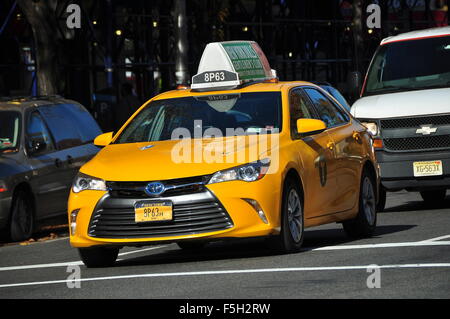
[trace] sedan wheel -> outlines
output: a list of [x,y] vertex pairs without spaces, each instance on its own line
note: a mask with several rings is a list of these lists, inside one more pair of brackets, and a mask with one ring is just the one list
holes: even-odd
[[343,222],[343,227],[348,236],[354,238],[371,237],[375,231],[377,219],[377,207],[374,182],[372,176],[365,171],[362,176],[361,181],[359,201],[359,208],[358,215],[354,219]]

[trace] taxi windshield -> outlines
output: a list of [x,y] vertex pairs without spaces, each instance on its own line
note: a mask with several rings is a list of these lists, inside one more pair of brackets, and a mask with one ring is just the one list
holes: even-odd
[[366,88],[363,95],[370,95],[406,91],[426,89],[450,87],[450,36],[439,37],[416,40],[401,41],[383,45],[379,48],[372,62],[368,75]]
[[255,134],[264,134],[277,133],[281,131],[282,118],[281,109],[281,92],[252,92],[252,93],[204,95],[192,97],[174,98],[154,101],[147,105],[127,126],[114,143],[129,143],[158,141],[180,139],[180,132],[185,139],[187,134],[193,138],[216,137]]
[[8,153],[17,151],[20,139],[20,113],[12,111],[0,111],[0,153]]

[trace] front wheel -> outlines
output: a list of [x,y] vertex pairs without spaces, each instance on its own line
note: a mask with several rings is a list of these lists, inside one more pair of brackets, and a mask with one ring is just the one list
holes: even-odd
[[364,172],[361,179],[359,202],[359,208],[358,215],[354,219],[343,222],[343,226],[344,230],[349,237],[356,238],[370,237],[374,233],[376,226],[377,216],[375,188],[373,178],[366,172]]
[[112,266],[115,262],[118,256],[119,248],[94,247],[96,248],[80,248],[78,249],[80,257],[84,264],[89,268],[108,267]]
[[28,192],[19,189],[15,195],[13,200],[11,217],[10,230],[10,237],[13,242],[27,240],[32,236],[34,227],[34,223],[33,206],[30,200],[30,196]]
[[283,192],[281,222],[281,231],[279,235],[269,239],[270,247],[276,251],[283,253],[295,252],[299,251],[303,242],[304,232],[304,226],[303,203],[302,194],[299,186],[292,178],[286,181]]

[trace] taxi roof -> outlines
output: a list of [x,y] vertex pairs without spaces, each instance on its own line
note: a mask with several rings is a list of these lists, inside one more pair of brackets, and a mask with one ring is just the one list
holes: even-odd
[[394,36],[389,37],[382,40],[380,45],[382,45],[394,42],[420,39],[427,38],[437,37],[450,35],[450,26],[445,26],[447,27],[442,27],[432,28],[414,31],[404,33]]
[[239,88],[228,90],[206,91],[198,91],[190,89],[183,89],[168,91],[160,94],[153,99],[156,100],[175,98],[178,98],[190,96],[214,95],[219,94],[247,93],[256,92],[271,92],[282,91],[285,89],[289,89],[293,87],[300,86],[312,86],[316,87],[318,86],[310,82],[302,81],[279,81],[277,82],[264,82],[249,84],[243,86]]

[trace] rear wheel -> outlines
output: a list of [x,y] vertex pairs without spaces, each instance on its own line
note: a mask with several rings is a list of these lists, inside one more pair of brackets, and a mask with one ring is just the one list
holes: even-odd
[[33,205],[28,192],[24,190],[19,190],[15,193],[12,205],[12,209],[10,225],[10,237],[12,241],[22,241],[28,239],[32,236],[34,227],[34,220]]
[[85,265],[89,268],[108,267],[113,266],[118,256],[119,248],[94,247],[96,248],[80,248],[78,249],[81,259]]
[[423,191],[420,192],[421,196],[427,205],[438,205],[443,202],[446,196],[446,190],[444,189],[439,189],[441,190]]
[[270,247],[275,250],[282,253],[296,252],[299,251],[303,242],[304,232],[303,200],[299,185],[292,179],[287,179],[283,192],[281,222],[281,231],[279,235],[269,239]]
[[375,187],[373,179],[370,174],[365,171],[362,176],[361,181],[359,203],[359,210],[358,215],[354,219],[343,222],[343,226],[344,230],[349,237],[356,238],[368,237],[372,236],[375,230],[377,218]]

